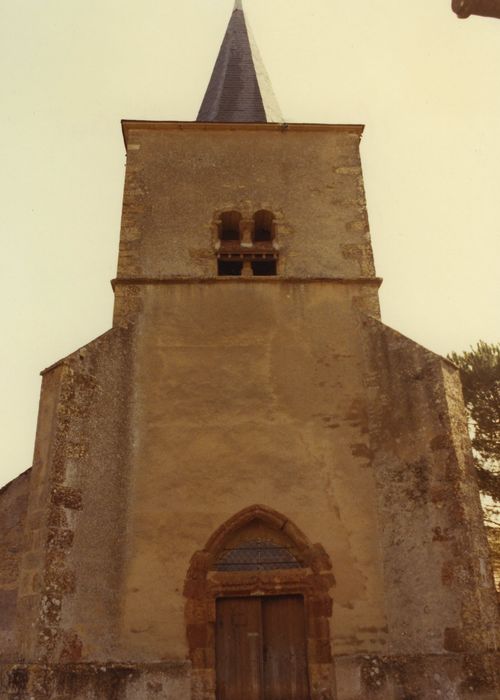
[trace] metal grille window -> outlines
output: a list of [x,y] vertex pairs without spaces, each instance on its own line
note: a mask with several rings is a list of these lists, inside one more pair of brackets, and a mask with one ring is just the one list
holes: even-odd
[[255,539],[238,544],[236,547],[223,550],[216,563],[215,568],[218,571],[250,571],[301,568],[301,565],[289,549],[284,546],[270,540],[264,539]]

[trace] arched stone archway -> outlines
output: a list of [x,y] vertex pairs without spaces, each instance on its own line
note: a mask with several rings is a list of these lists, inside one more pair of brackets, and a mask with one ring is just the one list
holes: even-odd
[[[185,583],[184,594],[186,598],[185,614],[189,654],[192,664],[192,700],[216,700],[216,662],[215,643],[216,601],[225,598],[260,596],[299,596],[303,598],[306,623],[307,667],[311,700],[333,700],[335,696],[329,620],[332,613],[332,599],[330,591],[335,582],[330,559],[321,544],[314,544],[285,516],[263,505],[255,505],[241,511],[225,522],[211,535],[204,548],[193,555]],[[266,533],[266,539],[272,536],[278,546],[288,547],[297,565],[290,568],[281,568],[242,570],[217,570],[217,563],[224,552],[246,538],[255,537],[255,533]]]

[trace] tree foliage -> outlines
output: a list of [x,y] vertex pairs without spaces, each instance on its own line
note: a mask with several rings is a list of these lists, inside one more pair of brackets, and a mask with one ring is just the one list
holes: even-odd
[[489,344],[481,340],[467,352],[449,354],[448,358],[460,368],[465,402],[471,429],[471,435],[478,480],[481,491],[495,501],[500,507],[500,344]]

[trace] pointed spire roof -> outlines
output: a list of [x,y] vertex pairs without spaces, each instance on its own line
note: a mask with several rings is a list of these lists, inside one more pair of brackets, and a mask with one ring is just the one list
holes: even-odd
[[247,24],[242,5],[242,0],[236,0],[232,14],[208,87],[197,118],[198,122],[255,122],[282,121],[279,109],[257,48]]

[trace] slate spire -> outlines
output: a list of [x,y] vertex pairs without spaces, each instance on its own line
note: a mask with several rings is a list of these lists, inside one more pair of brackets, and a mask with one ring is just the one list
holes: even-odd
[[255,122],[282,121],[280,113],[268,78],[245,18],[241,0],[236,0],[232,14],[197,120],[201,122]]

